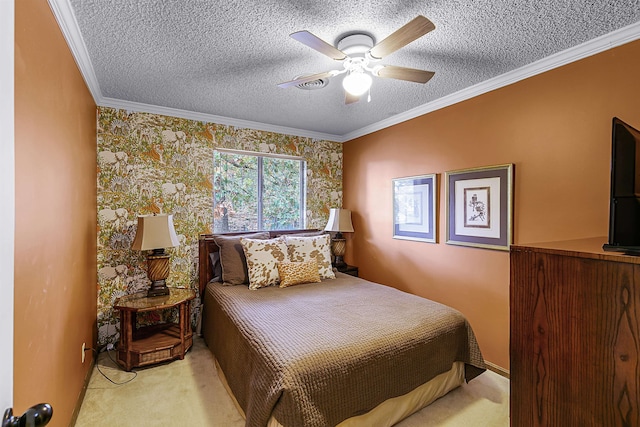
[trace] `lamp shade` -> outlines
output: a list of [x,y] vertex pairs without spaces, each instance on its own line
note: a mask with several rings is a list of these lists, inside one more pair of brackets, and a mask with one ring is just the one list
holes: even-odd
[[132,249],[142,251],[179,246],[179,242],[174,228],[172,215],[163,215],[146,215],[138,216],[138,224],[136,234],[132,245]]
[[353,226],[351,220],[351,211],[346,209],[331,208],[328,222],[324,230],[334,232],[354,232]]

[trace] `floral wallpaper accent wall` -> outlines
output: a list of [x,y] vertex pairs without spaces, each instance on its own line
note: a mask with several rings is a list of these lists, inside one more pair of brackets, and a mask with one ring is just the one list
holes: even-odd
[[[307,164],[306,224],[308,228],[323,228],[328,218],[329,208],[342,205],[342,144],[334,142],[234,127],[173,117],[103,107],[99,107],[97,145],[98,227],[97,234],[98,254],[98,342],[101,346],[117,341],[119,328],[117,315],[112,310],[115,299],[123,295],[145,290],[148,286],[145,254],[130,249],[135,233],[138,215],[156,213],[174,214],[174,224],[181,246],[167,250],[171,255],[171,272],[167,282],[170,287],[198,288],[198,239],[200,233],[210,233],[213,228],[213,149],[222,148],[305,157]],[[200,310],[196,301],[194,315]]]

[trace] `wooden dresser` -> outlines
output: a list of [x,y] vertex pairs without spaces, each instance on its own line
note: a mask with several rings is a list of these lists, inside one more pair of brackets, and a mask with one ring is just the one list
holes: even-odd
[[639,410],[640,374],[640,257],[630,256],[602,251],[602,245],[607,239],[603,237],[581,240],[511,246],[510,313],[511,317],[510,366],[511,390],[510,401],[512,427],[533,426],[640,426]]

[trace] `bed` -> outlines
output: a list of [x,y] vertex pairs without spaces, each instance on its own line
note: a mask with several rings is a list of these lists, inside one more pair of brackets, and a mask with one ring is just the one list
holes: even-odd
[[[485,365],[472,329],[462,314],[444,305],[382,285],[336,272],[334,278],[287,287],[271,286],[253,289],[246,285],[229,286],[223,283],[219,270],[220,248],[216,243],[217,235],[201,235],[199,242],[199,285],[202,302],[202,336],[214,356],[221,378],[246,421],[246,427],[350,426],[392,425],[485,371]],[[305,241],[310,231],[267,232],[265,239],[302,237]],[[239,237],[229,233],[226,238]]]

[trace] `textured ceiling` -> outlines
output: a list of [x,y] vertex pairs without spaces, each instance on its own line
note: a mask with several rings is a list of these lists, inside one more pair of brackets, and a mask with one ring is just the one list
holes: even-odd
[[[569,52],[589,41],[614,32],[618,44],[640,38],[640,0],[448,0],[416,1],[365,0],[315,1],[256,0],[251,1],[177,0],[49,0],[98,104],[150,110],[176,111],[175,115],[208,118],[226,124],[242,123],[252,127],[336,140],[345,140],[401,119],[409,112],[427,108],[464,91],[518,70],[526,70],[531,64],[560,52]],[[345,32],[366,31],[379,41],[421,13],[435,23],[435,30],[385,58],[381,63],[435,71],[435,76],[425,85],[397,80],[374,78],[370,99],[346,106],[340,76],[331,78],[327,86],[319,90],[281,89],[275,85],[306,73],[315,73],[342,68],[341,64],[288,37],[291,32],[307,30],[333,45]]]

